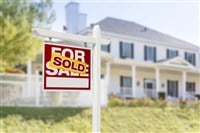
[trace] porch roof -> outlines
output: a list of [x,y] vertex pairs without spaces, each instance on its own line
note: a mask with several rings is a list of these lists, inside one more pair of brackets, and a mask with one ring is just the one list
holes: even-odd
[[171,70],[183,71],[187,71],[191,72],[200,73],[200,68],[197,68],[192,65],[184,59],[181,57],[177,57],[169,59],[166,60],[162,60],[155,63],[156,62],[142,61],[137,61],[129,58],[125,59],[123,59],[117,58],[113,59],[112,64],[129,65],[131,66],[134,65],[141,67],[153,68],[157,68]]

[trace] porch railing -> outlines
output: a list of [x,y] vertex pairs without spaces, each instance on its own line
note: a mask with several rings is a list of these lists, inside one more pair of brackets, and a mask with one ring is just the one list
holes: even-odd
[[144,89],[144,93],[146,97],[155,98],[156,98],[156,90],[154,89]]
[[120,90],[120,95],[125,98],[127,98],[132,97],[132,88],[128,87],[121,87]]
[[[92,95],[91,91],[72,91],[52,92],[47,92],[42,90],[42,76],[36,75],[31,75],[29,76],[25,74],[14,74],[0,73],[0,106],[37,106],[41,107],[46,106],[75,106],[84,106],[82,107],[91,106],[92,104]],[[101,97],[102,101],[101,102],[102,106],[107,106],[107,89],[105,85],[104,86],[105,82],[103,79],[101,82]]]

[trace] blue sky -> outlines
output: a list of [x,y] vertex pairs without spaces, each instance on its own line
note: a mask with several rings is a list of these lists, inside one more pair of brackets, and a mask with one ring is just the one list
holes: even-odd
[[[88,15],[88,20],[87,25],[94,23],[108,16],[119,18],[132,21],[167,34],[189,42],[191,42],[200,46],[199,33],[199,4],[197,0],[186,1],[178,2],[181,0],[172,2],[168,1],[154,1],[150,0],[142,1],[120,1],[114,0],[116,1],[110,0],[105,2],[105,0],[98,1],[94,1],[88,0],[80,1],[76,0],[75,2],[79,2],[80,6],[80,11]],[[54,0],[54,5],[53,7],[56,13],[56,20],[52,26],[52,30],[58,31],[62,31],[62,26],[65,25],[65,13],[64,6],[70,1],[66,0]]]

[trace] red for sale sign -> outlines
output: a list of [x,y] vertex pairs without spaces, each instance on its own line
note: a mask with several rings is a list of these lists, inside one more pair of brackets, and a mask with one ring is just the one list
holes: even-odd
[[43,70],[44,74],[43,75],[44,90],[90,90],[90,76],[91,54],[91,50],[87,48],[83,48],[71,46],[56,44],[51,44],[47,43],[44,45]]

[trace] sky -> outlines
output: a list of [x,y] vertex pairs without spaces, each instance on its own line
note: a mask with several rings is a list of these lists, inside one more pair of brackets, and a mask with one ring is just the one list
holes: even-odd
[[[80,12],[87,14],[87,23],[88,27],[91,23],[99,22],[98,21],[108,16],[122,19],[136,22],[137,23],[156,30],[161,32],[192,43],[200,46],[200,39],[199,35],[200,25],[199,27],[200,19],[199,17],[200,13],[199,7],[200,3],[196,0],[192,0],[188,1],[184,0],[178,0],[174,1],[170,0],[167,1],[161,0],[154,1],[150,0],[135,1],[127,0],[122,1],[118,0],[103,0],[99,1],[95,0],[84,0],[80,1],[76,0],[73,0],[73,2],[78,2],[80,7]],[[65,0],[53,0],[54,4],[53,5],[56,15],[56,21],[52,25],[52,30],[58,31],[62,31],[62,28],[65,23],[65,5],[71,1]]]

